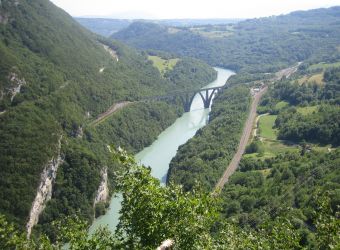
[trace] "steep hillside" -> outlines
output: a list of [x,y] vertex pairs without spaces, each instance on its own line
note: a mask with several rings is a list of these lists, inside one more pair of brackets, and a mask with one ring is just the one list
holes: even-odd
[[[118,119],[110,118],[111,125],[104,122],[102,127],[93,127],[89,123],[113,104],[122,101],[135,101],[143,97],[163,94],[177,86],[185,86],[184,82],[176,83],[162,76],[145,55],[118,42],[105,40],[85,30],[66,13],[46,0],[19,0],[15,1],[3,0],[0,4],[0,171],[0,212],[23,226],[29,221],[28,228],[35,224],[47,201],[47,206],[41,221],[47,223],[63,214],[79,213],[82,217],[91,220],[94,213],[93,204],[104,170],[108,168],[109,187],[112,191],[113,181],[113,174],[119,167],[108,155],[107,144],[123,145],[134,151],[147,145],[183,111],[178,104],[165,102],[135,105],[117,114]],[[196,61],[184,67],[179,64],[183,71],[189,73],[192,80],[187,83],[192,87],[201,87],[207,80],[212,81],[217,73],[207,65]],[[132,131],[127,132],[128,136],[117,142],[119,131],[108,137],[104,137],[114,126],[119,127],[122,122],[132,124],[135,128],[135,137],[131,136]],[[143,127],[137,124],[142,119]],[[162,121],[149,126],[159,119]],[[194,67],[197,71],[190,70]]]
[[337,53],[337,48],[340,43],[340,25],[338,21],[340,14],[340,7],[332,7],[334,8],[295,12],[288,15],[276,16],[266,18],[252,19],[235,24],[188,27],[168,27],[152,23],[138,22],[133,23],[127,28],[115,33],[112,37],[118,39],[138,48],[163,50],[202,59],[211,64],[228,68],[238,71],[259,72],[272,72],[281,67],[316,57],[321,58],[328,55],[333,55]]

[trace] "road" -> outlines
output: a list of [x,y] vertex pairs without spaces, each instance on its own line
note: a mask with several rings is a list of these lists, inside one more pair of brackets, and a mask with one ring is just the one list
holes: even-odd
[[275,80],[279,80],[283,78],[284,77],[288,78],[297,71],[299,66],[300,66],[302,62],[298,62],[300,63],[297,63],[297,65],[287,68],[284,69],[276,73],[274,78],[270,80],[273,80],[271,81]]
[[261,90],[261,91],[254,95],[249,114],[243,130],[243,133],[237,151],[229,165],[215,187],[215,190],[221,190],[225,184],[228,180],[230,176],[234,173],[237,168],[242,156],[244,152],[252,131],[255,118],[256,118],[256,112],[257,106],[263,94],[267,91],[267,87],[266,87]]
[[[222,190],[223,187],[228,180],[231,175],[235,172],[238,166],[252,132],[254,122],[257,114],[256,113],[257,106],[263,94],[267,91],[268,87],[266,87],[256,94],[255,94],[252,102],[251,107],[243,132],[237,151],[233,158],[215,187],[215,191]],[[297,65],[284,69],[276,73],[274,78],[270,79],[270,82],[273,83],[278,80],[282,79],[284,77],[288,78],[297,71],[298,67],[301,63],[299,62]]]
[[125,102],[121,102],[113,104],[108,110],[98,116],[94,121],[89,124],[92,125],[96,125],[102,121],[109,116],[121,109],[127,106],[128,105],[132,104],[134,102],[130,102],[126,101]]

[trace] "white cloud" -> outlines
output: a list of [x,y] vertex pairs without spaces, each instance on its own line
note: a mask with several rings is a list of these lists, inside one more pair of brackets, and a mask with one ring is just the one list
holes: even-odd
[[231,0],[169,0],[165,1],[161,0],[50,0],[54,3],[74,16],[109,16],[119,18],[155,18],[159,19],[174,18],[241,18],[267,16],[287,13],[296,10],[303,10],[340,5],[340,0]]

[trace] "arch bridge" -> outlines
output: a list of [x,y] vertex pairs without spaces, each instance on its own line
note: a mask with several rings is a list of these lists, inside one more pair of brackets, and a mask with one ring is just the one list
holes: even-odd
[[224,86],[218,86],[220,87],[202,88],[204,89],[194,90],[188,90],[178,91],[172,92],[162,96],[155,96],[144,99],[143,101],[162,100],[167,99],[171,99],[176,97],[180,97],[180,99],[182,102],[184,109],[185,112],[189,112],[193,101],[196,95],[199,94],[204,105],[204,108],[209,108],[211,104],[213,98],[215,94],[216,94],[226,87]]

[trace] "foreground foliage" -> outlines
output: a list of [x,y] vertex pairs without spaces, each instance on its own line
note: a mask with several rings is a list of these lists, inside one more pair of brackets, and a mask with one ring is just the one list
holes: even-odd
[[[171,239],[175,242],[172,249],[286,249],[301,248],[301,236],[290,218],[284,216],[285,212],[281,213],[276,219],[266,221],[257,230],[242,228],[236,225],[223,222],[217,215],[220,204],[217,197],[197,189],[188,193],[184,192],[180,186],[171,185],[167,187],[161,186],[159,181],[150,175],[150,169],[136,165],[132,157],[125,152],[114,153],[114,158],[122,163],[125,167],[124,174],[118,177],[121,183],[119,187],[123,195],[123,200],[120,220],[116,233],[111,233],[105,228],[98,229],[94,234],[88,235],[87,224],[76,217],[71,217],[52,223],[58,233],[55,244],[51,242],[46,236],[42,235],[37,239],[27,240],[24,234],[20,233],[0,215],[0,249],[60,249],[67,242],[70,250],[97,249],[154,249],[166,239]],[[315,218],[315,249],[335,249],[339,246],[340,240],[337,231],[339,224],[338,216],[330,205],[327,193],[318,193]]]

